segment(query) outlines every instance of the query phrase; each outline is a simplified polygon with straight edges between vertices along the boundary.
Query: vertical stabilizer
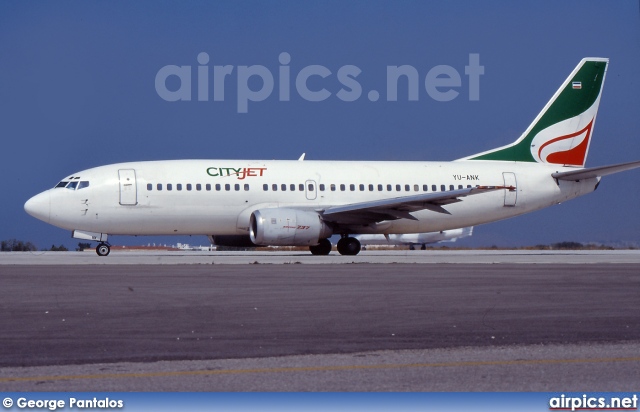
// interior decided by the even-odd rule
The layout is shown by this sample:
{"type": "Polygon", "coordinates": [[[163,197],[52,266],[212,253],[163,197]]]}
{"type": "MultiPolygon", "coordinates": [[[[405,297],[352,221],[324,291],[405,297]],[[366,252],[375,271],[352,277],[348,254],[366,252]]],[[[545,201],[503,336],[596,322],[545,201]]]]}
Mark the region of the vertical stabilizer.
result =
{"type": "Polygon", "coordinates": [[[512,144],[464,158],[459,160],[470,160],[513,161],[559,164],[571,166],[584,166],[596,117],[608,64],[608,58],[585,58],[577,66],[518,140],[512,144]]]}

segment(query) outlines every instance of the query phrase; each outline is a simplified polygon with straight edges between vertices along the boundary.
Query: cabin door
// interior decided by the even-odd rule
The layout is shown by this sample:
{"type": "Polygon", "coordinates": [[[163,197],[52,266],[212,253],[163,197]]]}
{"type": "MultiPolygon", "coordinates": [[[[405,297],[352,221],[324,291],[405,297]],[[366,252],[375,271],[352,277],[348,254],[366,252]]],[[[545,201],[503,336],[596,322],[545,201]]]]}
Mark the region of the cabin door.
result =
{"type": "Polygon", "coordinates": [[[504,207],[511,207],[516,206],[517,196],[517,185],[515,173],[511,172],[504,172],[503,174],[504,182],[504,186],[511,187],[515,190],[510,190],[506,189],[504,192],[504,207]]]}
{"type": "Polygon", "coordinates": [[[128,206],[137,204],[137,192],[136,175],[134,169],[121,169],[118,171],[119,175],[119,187],[120,199],[119,201],[120,205],[128,206]]]}

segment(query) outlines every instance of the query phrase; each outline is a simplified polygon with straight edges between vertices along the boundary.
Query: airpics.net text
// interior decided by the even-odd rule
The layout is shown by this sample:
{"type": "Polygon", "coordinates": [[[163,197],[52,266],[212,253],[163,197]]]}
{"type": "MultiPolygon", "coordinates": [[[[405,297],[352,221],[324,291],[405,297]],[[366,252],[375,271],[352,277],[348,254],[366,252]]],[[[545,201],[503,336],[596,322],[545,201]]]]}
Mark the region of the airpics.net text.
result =
{"type": "MultiPolygon", "coordinates": [[[[278,101],[285,102],[290,101],[294,92],[302,99],[309,102],[322,102],[334,96],[341,102],[353,102],[359,100],[364,94],[363,86],[357,78],[364,72],[356,65],[345,65],[333,70],[322,65],[312,64],[292,71],[292,59],[290,53],[282,52],[278,57],[277,75],[269,68],[263,65],[210,65],[210,54],[202,52],[197,55],[197,66],[187,65],[166,65],[159,69],[155,77],[155,88],[159,97],[168,102],[188,102],[194,100],[201,102],[226,102],[233,93],[234,85],[238,113],[249,113],[249,103],[263,102],[276,93],[278,101]],[[340,88],[334,93],[327,89],[336,89],[340,88]]],[[[457,99],[463,86],[463,77],[457,69],[449,65],[437,65],[430,68],[421,80],[420,72],[416,67],[409,65],[386,65],[386,101],[393,102],[398,101],[398,90],[409,101],[419,101],[421,93],[425,92],[433,101],[446,102],[457,99]]],[[[480,76],[484,74],[484,66],[480,65],[480,54],[470,53],[468,57],[468,64],[464,66],[464,73],[467,77],[468,95],[469,101],[477,101],[480,97],[480,76]]],[[[366,94],[368,101],[375,102],[381,99],[381,92],[371,88],[366,94]]]]}

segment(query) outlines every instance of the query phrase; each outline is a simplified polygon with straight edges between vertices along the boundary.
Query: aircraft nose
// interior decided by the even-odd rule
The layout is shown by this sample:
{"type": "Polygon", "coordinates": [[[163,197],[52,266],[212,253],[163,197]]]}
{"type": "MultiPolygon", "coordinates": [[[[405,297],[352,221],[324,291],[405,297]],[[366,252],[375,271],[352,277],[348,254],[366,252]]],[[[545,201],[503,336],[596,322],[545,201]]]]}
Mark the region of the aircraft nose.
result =
{"type": "Polygon", "coordinates": [[[24,204],[24,208],[27,213],[36,218],[45,222],[49,223],[50,219],[50,195],[49,191],[46,191],[32,197],[24,204]]]}

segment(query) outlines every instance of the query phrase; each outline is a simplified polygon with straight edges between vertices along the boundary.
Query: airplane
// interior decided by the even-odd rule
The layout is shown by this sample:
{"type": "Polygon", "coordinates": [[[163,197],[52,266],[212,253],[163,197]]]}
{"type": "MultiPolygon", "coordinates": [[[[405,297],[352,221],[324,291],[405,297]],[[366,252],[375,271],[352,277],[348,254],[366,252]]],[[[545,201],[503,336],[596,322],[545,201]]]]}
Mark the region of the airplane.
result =
{"type": "Polygon", "coordinates": [[[422,233],[381,235],[377,234],[361,235],[353,236],[359,241],[362,246],[377,245],[409,245],[410,250],[414,250],[414,245],[421,245],[422,250],[426,250],[426,244],[444,242],[454,242],[459,238],[471,236],[473,232],[473,227],[462,228],[436,232],[422,233]]]}
{"type": "Polygon", "coordinates": [[[99,242],[95,252],[103,257],[110,253],[109,235],[206,235],[217,245],[243,245],[308,246],[313,255],[328,255],[331,251],[330,236],[341,235],[336,248],[341,255],[357,255],[362,246],[353,234],[399,234],[443,231],[497,221],[545,208],[595,191],[603,176],[640,167],[640,161],[590,168],[585,165],[609,60],[605,58],[584,58],[579,63],[520,137],[511,144],[448,162],[265,160],[174,160],[119,163],[83,170],[64,178],[52,188],[32,197],[23,205],[27,213],[45,222],[70,231],[74,238],[99,242]]]}

